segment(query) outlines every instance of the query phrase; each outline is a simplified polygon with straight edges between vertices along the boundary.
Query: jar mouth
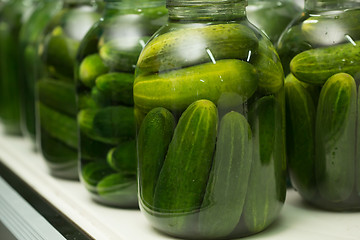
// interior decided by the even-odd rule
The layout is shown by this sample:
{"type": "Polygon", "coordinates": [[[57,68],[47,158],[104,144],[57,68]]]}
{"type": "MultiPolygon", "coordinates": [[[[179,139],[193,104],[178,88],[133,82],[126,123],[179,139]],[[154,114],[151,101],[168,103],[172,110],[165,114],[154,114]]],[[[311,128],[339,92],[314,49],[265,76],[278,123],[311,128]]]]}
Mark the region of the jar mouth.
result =
{"type": "Polygon", "coordinates": [[[201,6],[210,5],[225,4],[244,3],[247,5],[247,0],[203,0],[205,1],[199,0],[167,0],[166,6],[169,7],[182,7],[201,6]]]}

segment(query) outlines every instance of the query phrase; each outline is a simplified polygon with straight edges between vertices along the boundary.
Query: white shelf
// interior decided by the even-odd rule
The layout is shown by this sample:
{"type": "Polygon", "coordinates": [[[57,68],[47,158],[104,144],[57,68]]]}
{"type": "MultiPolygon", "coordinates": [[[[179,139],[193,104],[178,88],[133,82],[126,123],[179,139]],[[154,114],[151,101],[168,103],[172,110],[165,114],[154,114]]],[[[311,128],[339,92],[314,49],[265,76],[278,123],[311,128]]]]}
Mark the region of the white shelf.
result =
{"type": "MultiPolygon", "coordinates": [[[[6,136],[0,135],[0,157],[5,165],[7,166],[50,202],[91,236],[95,239],[103,240],[108,239],[136,240],[141,239],[151,240],[172,239],[172,238],[162,234],[152,228],[143,216],[138,210],[127,210],[105,207],[94,202],[89,198],[89,194],[79,182],[69,181],[57,179],[52,177],[48,174],[46,166],[40,154],[32,152],[31,142],[23,138],[6,136]]],[[[304,204],[301,200],[297,193],[292,190],[288,190],[286,203],[281,213],[280,217],[270,228],[263,232],[245,239],[290,240],[302,239],[313,240],[325,239],[328,240],[360,240],[360,213],[333,213],[315,209],[304,204]]]]}

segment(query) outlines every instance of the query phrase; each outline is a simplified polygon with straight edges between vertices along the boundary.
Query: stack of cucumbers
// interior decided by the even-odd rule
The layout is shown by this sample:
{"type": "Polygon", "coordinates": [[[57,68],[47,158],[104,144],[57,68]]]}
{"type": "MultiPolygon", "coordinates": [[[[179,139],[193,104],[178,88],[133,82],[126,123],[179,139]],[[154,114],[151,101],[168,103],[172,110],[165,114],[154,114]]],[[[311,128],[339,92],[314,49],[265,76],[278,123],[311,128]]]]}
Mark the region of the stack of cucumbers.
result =
{"type": "Polygon", "coordinates": [[[310,17],[301,24],[291,29],[291,34],[286,36],[284,41],[280,46],[282,47],[299,39],[307,39],[311,49],[294,53],[289,65],[290,72],[285,81],[285,85],[287,120],[287,153],[291,178],[294,186],[306,200],[320,207],[333,210],[343,210],[360,209],[360,132],[359,127],[360,119],[359,108],[360,52],[360,46],[358,26],[360,17],[360,10],[347,11],[342,14],[336,14],[339,18],[334,18],[331,14],[310,17]],[[329,27],[342,26],[341,33],[327,32],[333,36],[318,37],[329,27]],[[301,37],[292,38],[297,35],[301,37]]]}
{"type": "Polygon", "coordinates": [[[48,25],[39,47],[39,52],[43,62],[44,67],[43,72],[36,84],[37,102],[38,126],[40,138],[41,149],[52,175],[63,178],[72,179],[78,179],[77,157],[78,143],[78,138],[76,117],[77,111],[74,78],[74,71],[76,55],[80,42],[88,29],[101,17],[95,12],[96,8],[85,3],[69,8],[65,7],[56,15],[53,18],[48,25]]]}
{"type": "Polygon", "coordinates": [[[285,148],[283,71],[279,59],[269,40],[247,24],[227,23],[229,24],[189,24],[185,29],[175,24],[170,27],[171,31],[161,32],[146,45],[139,58],[134,86],[135,118],[138,126],[138,157],[140,206],[146,216],[155,227],[169,234],[181,237],[203,239],[247,235],[261,231],[271,224],[278,215],[285,197],[286,184],[285,179],[285,148]]]}
{"type": "Polygon", "coordinates": [[[140,11],[135,7],[125,7],[118,3],[107,3],[104,20],[97,23],[89,32],[82,43],[78,54],[77,81],[78,112],[77,116],[80,133],[81,180],[96,201],[108,205],[126,208],[138,207],[137,194],[137,180],[136,173],[137,169],[136,146],[135,136],[136,132],[136,126],[134,116],[133,87],[135,67],[141,51],[151,36],[167,19],[167,10],[160,0],[161,7],[142,7],[138,4],[140,11]]]}

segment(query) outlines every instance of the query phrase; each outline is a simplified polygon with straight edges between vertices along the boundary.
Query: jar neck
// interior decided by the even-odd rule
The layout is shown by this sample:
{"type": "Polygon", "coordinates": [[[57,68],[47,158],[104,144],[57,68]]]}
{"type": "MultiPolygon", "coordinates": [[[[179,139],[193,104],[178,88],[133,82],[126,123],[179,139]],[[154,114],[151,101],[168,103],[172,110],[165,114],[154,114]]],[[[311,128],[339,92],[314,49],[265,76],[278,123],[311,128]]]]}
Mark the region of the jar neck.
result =
{"type": "Polygon", "coordinates": [[[305,0],[305,9],[311,11],[326,11],[337,10],[353,8],[359,8],[360,6],[360,0],[305,0]]]}
{"type": "Polygon", "coordinates": [[[246,18],[246,12],[247,0],[207,0],[204,1],[200,0],[178,0],[167,0],[167,6],[169,13],[169,20],[174,22],[185,21],[225,21],[234,21],[246,18]]]}
{"type": "Polygon", "coordinates": [[[150,0],[146,1],[142,0],[105,0],[104,3],[105,5],[103,15],[106,16],[112,16],[117,14],[121,14],[123,11],[128,12],[130,12],[127,10],[135,10],[131,12],[135,12],[142,13],[141,9],[150,8],[155,8],[160,7],[165,5],[165,0],[154,0],[150,1],[150,0]]]}

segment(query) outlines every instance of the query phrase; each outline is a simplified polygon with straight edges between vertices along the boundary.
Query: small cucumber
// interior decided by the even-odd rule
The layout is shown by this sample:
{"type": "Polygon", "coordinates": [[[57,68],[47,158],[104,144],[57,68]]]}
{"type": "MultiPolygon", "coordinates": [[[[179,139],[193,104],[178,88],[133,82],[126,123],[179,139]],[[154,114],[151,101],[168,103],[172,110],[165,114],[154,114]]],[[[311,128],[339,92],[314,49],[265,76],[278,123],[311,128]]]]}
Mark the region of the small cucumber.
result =
{"type": "Polygon", "coordinates": [[[298,190],[305,199],[310,199],[314,196],[316,187],[315,168],[315,124],[316,112],[313,100],[309,92],[303,87],[302,82],[299,81],[290,73],[285,80],[286,114],[287,119],[286,123],[287,129],[286,133],[287,145],[287,153],[289,168],[293,186],[298,190]]]}
{"type": "Polygon", "coordinates": [[[250,98],[257,88],[258,82],[258,76],[255,68],[250,64],[240,60],[233,59],[229,60],[219,60],[216,64],[208,63],[160,74],[148,75],[140,75],[135,79],[134,88],[134,101],[136,106],[144,110],[149,110],[155,107],[160,106],[173,111],[182,111],[193,102],[200,99],[208,99],[216,104],[223,94],[228,94],[230,98],[226,101],[229,106],[239,104],[239,97],[243,102],[250,98]]]}
{"type": "Polygon", "coordinates": [[[74,75],[74,70],[76,53],[78,49],[79,45],[79,41],[70,38],[63,35],[50,35],[46,42],[45,51],[43,57],[46,65],[53,67],[55,71],[63,75],[72,79],[74,75]]]}
{"type": "Polygon", "coordinates": [[[282,66],[279,58],[277,54],[275,49],[267,38],[263,37],[259,42],[259,47],[257,51],[253,61],[251,58],[251,63],[255,66],[258,72],[259,76],[259,81],[258,85],[260,90],[266,94],[277,93],[284,85],[284,75],[282,66]]]}
{"type": "Polygon", "coordinates": [[[142,123],[138,135],[138,149],[139,177],[140,191],[139,196],[144,205],[149,208],[153,206],[153,202],[155,187],[161,169],[167,153],[168,147],[172,138],[175,126],[175,120],[173,115],[169,111],[164,108],[159,107],[152,110],[147,114],[142,123]]]}
{"type": "Polygon", "coordinates": [[[114,102],[131,106],[134,104],[133,99],[133,92],[134,74],[125,73],[121,73],[113,72],[115,73],[110,73],[99,76],[96,80],[96,87],[105,94],[110,96],[110,99],[114,102]]]}
{"type": "Polygon", "coordinates": [[[205,100],[198,100],[189,106],[181,116],[177,125],[162,168],[160,172],[155,190],[154,199],[154,209],[162,215],[171,214],[171,218],[167,219],[167,228],[179,234],[187,230],[187,225],[192,223],[193,218],[192,213],[200,209],[203,199],[212,163],[212,159],[216,140],[218,119],[216,106],[211,101],[205,100]]]}
{"type": "Polygon", "coordinates": [[[303,52],[295,56],[290,63],[290,68],[291,72],[298,80],[313,84],[324,84],[328,78],[337,73],[347,73],[354,76],[360,72],[360,41],[356,41],[355,43],[349,43],[333,46],[308,50],[303,52]]]}
{"type": "Polygon", "coordinates": [[[40,125],[44,130],[48,132],[50,136],[56,139],[73,148],[77,149],[78,145],[78,133],[76,119],[68,116],[50,108],[38,101],[38,111],[40,118],[40,125]]]}
{"type": "Polygon", "coordinates": [[[124,72],[128,72],[133,73],[135,69],[138,58],[145,44],[150,38],[149,36],[138,38],[121,38],[115,39],[105,43],[99,50],[99,54],[102,59],[107,66],[112,70],[124,72]]]}
{"type": "Polygon", "coordinates": [[[83,183],[88,190],[93,193],[97,193],[96,187],[101,180],[107,176],[112,174],[115,173],[106,163],[100,162],[91,162],[81,166],[81,173],[80,178],[83,183]]]}
{"type": "Polygon", "coordinates": [[[97,183],[97,191],[101,198],[101,201],[107,202],[109,205],[114,204],[118,206],[127,207],[137,207],[137,188],[136,175],[130,175],[122,173],[114,173],[107,176],[97,183]]]}
{"type": "Polygon", "coordinates": [[[115,170],[123,173],[127,173],[136,174],[137,167],[136,150],[136,145],[135,140],[129,140],[131,141],[127,141],[120,143],[117,147],[110,150],[107,155],[107,161],[109,165],[110,166],[115,170]]]}
{"type": "Polygon", "coordinates": [[[315,166],[318,189],[322,197],[327,200],[334,203],[344,201],[351,195],[354,188],[355,176],[355,167],[356,117],[356,105],[357,97],[355,80],[350,75],[343,73],[339,73],[329,78],[324,85],[321,91],[318,106],[316,120],[316,140],[317,160],[315,166]]]}
{"type": "Polygon", "coordinates": [[[75,95],[76,97],[75,89],[74,85],[60,81],[49,79],[43,79],[37,82],[37,91],[39,100],[44,104],[53,109],[62,113],[72,116],[76,116],[77,111],[76,104],[76,100],[75,95]]]}
{"type": "Polygon", "coordinates": [[[99,76],[108,72],[109,70],[104,64],[102,60],[98,54],[93,54],[84,58],[81,63],[79,67],[79,78],[82,83],[86,86],[90,88],[94,86],[95,84],[95,79],[99,76]]]}
{"type": "Polygon", "coordinates": [[[250,126],[244,116],[236,112],[230,112],[223,117],[220,124],[219,132],[216,147],[215,157],[208,182],[203,202],[200,210],[199,219],[200,234],[204,237],[209,238],[213,238],[224,237],[230,234],[235,228],[240,220],[242,214],[246,196],[251,166],[252,160],[252,135],[250,126]]]}
{"type": "Polygon", "coordinates": [[[89,138],[106,143],[115,144],[120,143],[123,139],[135,138],[135,127],[134,112],[133,108],[129,107],[119,106],[113,107],[108,107],[101,109],[85,109],[80,111],[78,115],[78,120],[80,131],[89,137],[89,138]]]}
{"type": "Polygon", "coordinates": [[[280,113],[277,109],[277,99],[273,96],[266,96],[259,99],[250,107],[249,114],[249,121],[252,129],[253,137],[253,160],[250,175],[247,194],[243,214],[246,226],[250,232],[258,232],[264,229],[271,224],[278,215],[281,208],[283,199],[278,195],[279,181],[279,176],[276,175],[278,171],[279,164],[282,160],[278,151],[282,150],[284,146],[278,146],[282,134],[281,127],[282,117],[280,113]]]}
{"type": "Polygon", "coordinates": [[[139,58],[138,62],[138,66],[142,71],[151,72],[161,72],[209,62],[211,62],[211,56],[217,60],[226,59],[239,59],[246,60],[250,53],[256,52],[258,45],[258,40],[253,30],[245,25],[230,23],[232,24],[220,24],[196,27],[186,28],[178,30],[174,30],[154,38],[146,45],[139,58]]]}
{"type": "Polygon", "coordinates": [[[77,103],[78,109],[83,110],[81,109],[92,108],[97,108],[98,106],[97,104],[91,96],[91,94],[87,93],[78,93],[77,96],[77,103]]]}

